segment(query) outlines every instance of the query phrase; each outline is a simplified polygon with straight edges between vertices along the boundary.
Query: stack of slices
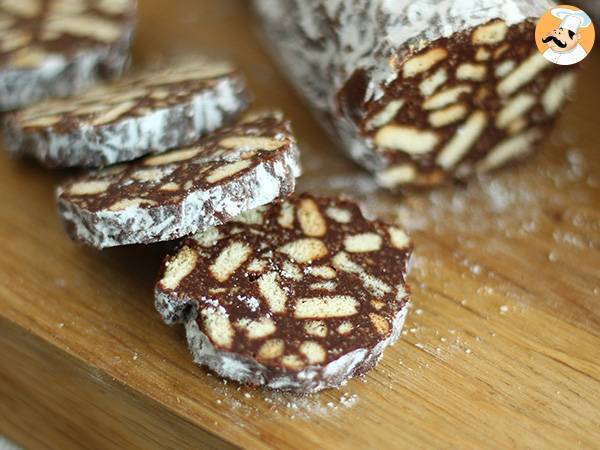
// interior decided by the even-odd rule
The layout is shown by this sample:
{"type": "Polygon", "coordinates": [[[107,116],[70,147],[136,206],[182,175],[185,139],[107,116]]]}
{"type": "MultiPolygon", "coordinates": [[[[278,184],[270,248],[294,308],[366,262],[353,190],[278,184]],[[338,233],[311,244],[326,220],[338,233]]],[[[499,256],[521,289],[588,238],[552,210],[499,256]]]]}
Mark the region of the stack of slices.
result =
{"type": "Polygon", "coordinates": [[[194,359],[222,376],[245,383],[306,393],[336,386],[374,366],[385,348],[398,338],[407,311],[408,293],[405,278],[412,249],[407,235],[396,227],[364,218],[358,206],[349,200],[292,195],[300,172],[299,151],[289,122],[279,112],[245,112],[249,104],[244,78],[232,64],[199,59],[167,68],[143,70],[95,88],[99,73],[111,78],[122,73],[134,24],[134,4],[128,0],[29,0],[20,2],[0,2],[0,36],[0,108],[8,111],[3,125],[9,153],[32,157],[48,167],[81,167],[93,170],[62,183],[57,190],[58,207],[67,231],[73,240],[99,249],[130,244],[146,244],[183,238],[176,253],[166,257],[155,292],[155,306],[168,324],[183,323],[194,359]]]}

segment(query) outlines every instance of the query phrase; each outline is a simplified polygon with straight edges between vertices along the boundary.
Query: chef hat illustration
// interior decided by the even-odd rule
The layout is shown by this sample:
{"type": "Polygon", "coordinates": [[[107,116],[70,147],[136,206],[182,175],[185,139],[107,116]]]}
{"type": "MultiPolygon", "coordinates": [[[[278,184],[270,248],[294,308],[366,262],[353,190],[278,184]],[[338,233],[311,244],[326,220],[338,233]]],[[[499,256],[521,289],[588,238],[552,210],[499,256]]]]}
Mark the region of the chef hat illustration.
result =
{"type": "Polygon", "coordinates": [[[588,27],[591,23],[591,19],[584,11],[580,10],[574,10],[563,8],[554,8],[551,12],[553,16],[558,17],[561,21],[560,28],[572,31],[572,32],[577,33],[580,28],[584,28],[588,27]]]}

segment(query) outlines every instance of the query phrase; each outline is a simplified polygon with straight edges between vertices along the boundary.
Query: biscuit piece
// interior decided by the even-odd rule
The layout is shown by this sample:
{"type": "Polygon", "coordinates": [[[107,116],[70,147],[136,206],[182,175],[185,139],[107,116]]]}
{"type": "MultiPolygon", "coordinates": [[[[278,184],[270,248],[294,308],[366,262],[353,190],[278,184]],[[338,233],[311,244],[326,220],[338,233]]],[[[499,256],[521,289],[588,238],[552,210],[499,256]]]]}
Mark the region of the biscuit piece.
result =
{"type": "Polygon", "coordinates": [[[101,80],[113,78],[121,74],[126,65],[135,24],[136,1],[132,0],[0,0],[0,111],[7,111],[23,107],[49,96],[67,96],[101,80]]]}
{"type": "Polygon", "coordinates": [[[241,213],[290,194],[295,189],[295,177],[300,175],[299,152],[289,124],[279,113],[269,113],[214,132],[188,147],[141,159],[129,164],[114,166],[73,179],[61,185],[57,191],[59,210],[69,235],[75,240],[99,248],[171,240],[223,223],[241,213]]]}
{"type": "Polygon", "coordinates": [[[245,213],[224,225],[204,231],[185,241],[177,253],[167,258],[155,290],[155,305],[167,323],[184,323],[194,360],[226,378],[249,384],[307,393],[338,386],[350,378],[367,371],[375,365],[385,349],[398,338],[406,315],[409,296],[405,278],[412,249],[409,239],[401,229],[381,222],[365,220],[355,202],[302,195],[245,213]]]}
{"type": "Polygon", "coordinates": [[[160,70],[154,70],[106,85],[66,99],[47,100],[8,116],[5,126],[7,147],[14,155],[31,155],[48,167],[100,167],[137,158],[152,152],[159,152],[191,144],[204,134],[232,121],[248,104],[244,80],[240,73],[229,63],[199,60],[160,70]]]}

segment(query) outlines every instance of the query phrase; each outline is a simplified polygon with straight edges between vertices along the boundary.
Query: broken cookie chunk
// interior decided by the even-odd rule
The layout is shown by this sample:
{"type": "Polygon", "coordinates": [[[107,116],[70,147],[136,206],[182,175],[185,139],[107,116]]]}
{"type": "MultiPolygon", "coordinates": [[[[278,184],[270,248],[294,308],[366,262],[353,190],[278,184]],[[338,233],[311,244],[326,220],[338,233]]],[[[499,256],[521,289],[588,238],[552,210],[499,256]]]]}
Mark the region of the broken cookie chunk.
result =
{"type": "Polygon", "coordinates": [[[58,207],[68,233],[75,240],[98,248],[173,240],[222,223],[241,213],[290,194],[295,189],[295,178],[300,175],[299,152],[289,123],[278,113],[269,113],[214,132],[187,147],[101,170],[70,180],[57,189],[58,207]]]}
{"type": "Polygon", "coordinates": [[[193,359],[224,377],[244,383],[277,389],[308,393],[339,386],[348,379],[371,369],[382,355],[383,351],[399,337],[406,314],[409,294],[405,279],[412,248],[409,239],[401,229],[384,223],[365,219],[357,205],[351,201],[313,197],[305,194],[247,212],[224,225],[206,230],[185,241],[177,253],[167,258],[155,292],[155,305],[167,323],[184,323],[193,359]]]}
{"type": "Polygon", "coordinates": [[[0,0],[0,111],[8,111],[29,105],[43,98],[51,96],[64,97],[105,79],[110,79],[120,75],[127,64],[130,44],[134,32],[136,4],[135,0],[0,0]]]}
{"type": "Polygon", "coordinates": [[[244,78],[230,63],[199,60],[160,70],[153,70],[97,88],[67,99],[47,100],[8,116],[5,126],[7,146],[10,152],[16,155],[31,155],[48,167],[99,167],[135,159],[144,155],[192,144],[201,136],[233,120],[248,104],[244,78]]]}

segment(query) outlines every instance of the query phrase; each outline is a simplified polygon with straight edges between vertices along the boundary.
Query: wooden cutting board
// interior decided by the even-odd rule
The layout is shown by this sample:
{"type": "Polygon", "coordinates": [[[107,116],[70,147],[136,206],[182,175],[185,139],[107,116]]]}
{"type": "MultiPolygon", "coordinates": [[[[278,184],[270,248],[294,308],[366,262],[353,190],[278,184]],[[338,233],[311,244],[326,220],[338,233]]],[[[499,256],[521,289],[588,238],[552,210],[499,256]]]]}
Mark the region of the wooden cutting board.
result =
{"type": "Polygon", "coordinates": [[[299,189],[317,192],[343,192],[363,200],[369,212],[406,225],[417,244],[415,267],[410,277],[414,300],[402,340],[387,351],[377,369],[339,389],[304,398],[251,389],[223,382],[192,363],[181,328],[167,328],[153,308],[152,288],[166,245],[124,248],[100,252],[73,245],[63,233],[54,208],[53,187],[70,172],[49,172],[30,162],[11,161],[0,151],[0,433],[28,448],[196,448],[200,447],[295,448],[592,448],[600,446],[600,122],[598,115],[599,49],[582,70],[579,92],[540,154],[515,168],[468,184],[400,196],[377,191],[368,175],[341,156],[262,51],[247,5],[243,0],[140,0],[139,30],[133,55],[138,66],[172,55],[199,51],[235,58],[247,74],[259,106],[280,106],[293,120],[303,149],[304,173],[299,189]]]}

